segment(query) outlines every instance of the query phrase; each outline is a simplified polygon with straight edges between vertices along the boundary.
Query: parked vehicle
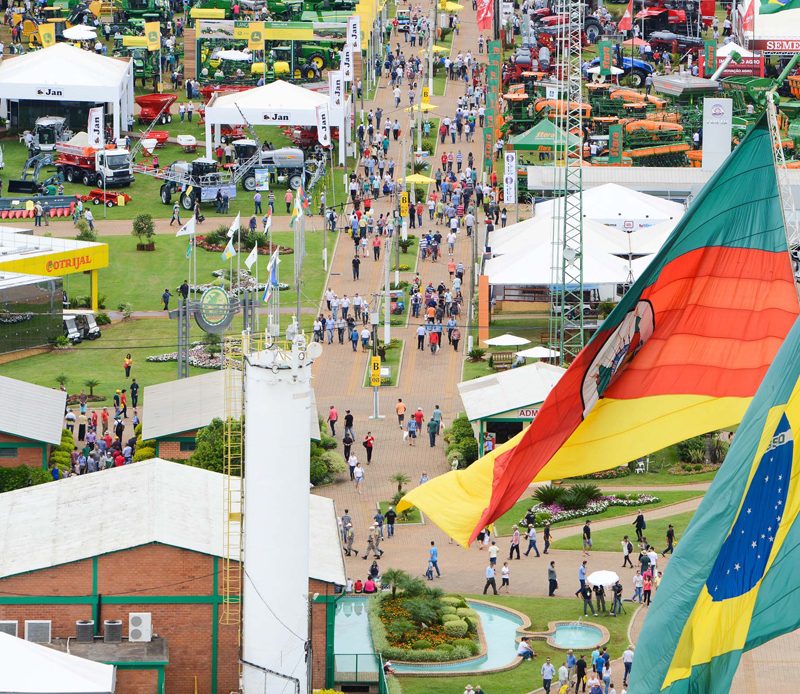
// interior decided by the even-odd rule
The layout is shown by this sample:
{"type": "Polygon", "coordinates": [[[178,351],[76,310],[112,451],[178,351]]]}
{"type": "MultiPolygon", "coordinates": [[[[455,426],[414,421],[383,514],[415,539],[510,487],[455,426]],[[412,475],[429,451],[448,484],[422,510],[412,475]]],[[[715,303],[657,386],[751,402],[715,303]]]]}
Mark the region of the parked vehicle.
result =
{"type": "Polygon", "coordinates": [[[134,180],[130,153],[127,149],[119,148],[96,149],[88,145],[88,135],[84,132],[80,132],[67,142],[57,143],[56,148],[58,155],[55,163],[57,171],[68,182],[81,182],[85,185],[103,188],[129,186],[134,180]]]}
{"type": "MultiPolygon", "coordinates": [[[[636,58],[632,58],[628,55],[623,55],[618,44],[615,47],[615,56],[614,65],[624,71],[620,78],[620,82],[625,77],[631,86],[637,88],[644,86],[645,80],[647,76],[654,73],[654,69],[653,65],[646,61],[636,58]]],[[[600,61],[599,57],[591,61],[591,66],[598,66],[600,61]]]]}
{"type": "MultiPolygon", "coordinates": [[[[94,340],[101,337],[101,331],[96,321],[94,313],[90,310],[74,309],[70,309],[69,313],[65,313],[63,317],[65,325],[69,322],[71,328],[73,325],[79,335],[81,340],[94,340]]],[[[68,334],[68,339],[72,340],[68,334]]]]}
{"type": "Polygon", "coordinates": [[[70,134],[66,126],[66,118],[59,116],[45,116],[36,119],[33,130],[31,132],[31,139],[26,139],[29,144],[29,150],[32,155],[41,152],[51,152],[55,150],[56,143],[67,139],[70,134]]]}
{"type": "Polygon", "coordinates": [[[73,344],[79,344],[82,340],[81,332],[78,327],[76,318],[74,315],[64,314],[63,319],[63,324],[64,336],[73,344]]]}

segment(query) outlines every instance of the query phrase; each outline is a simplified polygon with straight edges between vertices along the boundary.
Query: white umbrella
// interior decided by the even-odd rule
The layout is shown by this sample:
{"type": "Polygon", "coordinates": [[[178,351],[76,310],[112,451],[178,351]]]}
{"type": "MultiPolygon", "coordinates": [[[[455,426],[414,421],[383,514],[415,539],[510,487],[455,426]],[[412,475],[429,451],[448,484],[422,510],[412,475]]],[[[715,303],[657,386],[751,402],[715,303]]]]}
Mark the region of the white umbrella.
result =
{"type": "Polygon", "coordinates": [[[252,54],[236,50],[220,50],[214,57],[224,60],[243,62],[250,62],[252,59],[252,54]]]}
{"type": "Polygon", "coordinates": [[[559,350],[557,350],[541,346],[537,346],[522,351],[516,352],[517,355],[526,358],[536,358],[541,359],[556,358],[560,356],[559,350]]]}
{"type": "Polygon", "coordinates": [[[505,347],[518,346],[529,344],[530,340],[508,333],[486,340],[485,343],[490,346],[501,346],[505,347]]]}
{"type": "Polygon", "coordinates": [[[76,41],[93,40],[97,38],[97,34],[94,29],[84,25],[76,25],[63,31],[63,36],[67,39],[76,41]]]}
{"type": "Polygon", "coordinates": [[[619,580],[619,575],[610,570],[599,570],[592,573],[587,577],[587,581],[592,585],[605,586],[611,586],[619,580]]]}
{"type": "MultiPolygon", "coordinates": [[[[601,70],[600,66],[596,66],[588,69],[586,73],[593,75],[600,75],[600,70],[601,70]]],[[[610,70],[612,76],[616,76],[621,74],[625,71],[615,66],[611,66],[610,70]]]]}

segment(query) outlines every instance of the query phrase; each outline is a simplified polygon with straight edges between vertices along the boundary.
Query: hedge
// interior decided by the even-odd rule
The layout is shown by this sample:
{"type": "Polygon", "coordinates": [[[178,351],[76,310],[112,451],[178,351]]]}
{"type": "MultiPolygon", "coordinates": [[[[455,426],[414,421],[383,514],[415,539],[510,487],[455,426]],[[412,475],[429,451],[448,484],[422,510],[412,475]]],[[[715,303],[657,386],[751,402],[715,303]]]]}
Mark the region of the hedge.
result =
{"type": "Polygon", "coordinates": [[[441,615],[457,615],[457,608],[451,605],[445,604],[440,609],[441,615]]]}
{"type": "Polygon", "coordinates": [[[147,447],[143,447],[137,449],[133,457],[133,462],[138,462],[148,460],[155,457],[155,449],[147,447]]]}
{"type": "Polygon", "coordinates": [[[450,636],[457,637],[465,637],[469,630],[469,626],[467,622],[463,620],[458,620],[454,621],[445,622],[443,626],[445,632],[450,636]]]}
{"type": "Polygon", "coordinates": [[[450,622],[457,621],[461,621],[461,617],[455,614],[443,614],[441,618],[442,625],[450,622]]]}
{"type": "Polygon", "coordinates": [[[458,596],[445,596],[440,598],[440,602],[444,605],[449,605],[457,608],[462,607],[466,607],[466,601],[462,597],[458,596]]]}
{"type": "Polygon", "coordinates": [[[14,467],[0,468],[0,493],[11,491],[52,481],[52,476],[49,471],[38,468],[34,468],[24,465],[20,465],[14,467]]]}

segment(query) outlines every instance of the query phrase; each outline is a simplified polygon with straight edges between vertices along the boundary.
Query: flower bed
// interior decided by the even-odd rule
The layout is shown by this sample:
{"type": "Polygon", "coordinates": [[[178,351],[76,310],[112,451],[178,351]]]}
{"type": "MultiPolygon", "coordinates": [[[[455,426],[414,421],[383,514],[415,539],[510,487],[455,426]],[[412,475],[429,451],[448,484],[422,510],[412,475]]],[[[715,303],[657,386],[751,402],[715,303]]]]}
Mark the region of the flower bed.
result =
{"type": "Polygon", "coordinates": [[[381,593],[368,602],[368,613],[375,649],[386,659],[409,662],[443,662],[466,659],[479,654],[481,649],[478,633],[479,618],[461,596],[438,597],[423,585],[422,593],[410,595],[399,593],[394,597],[389,593],[381,593]]]}
{"type": "Polygon", "coordinates": [[[669,474],[676,475],[693,475],[704,472],[716,471],[720,468],[720,464],[692,463],[680,463],[669,468],[668,470],[669,474]]]}
{"type": "MultiPolygon", "coordinates": [[[[207,369],[221,369],[223,364],[223,356],[221,352],[210,354],[206,351],[205,346],[196,344],[189,349],[189,362],[190,366],[207,369]]],[[[152,355],[147,357],[146,361],[151,362],[163,362],[178,361],[178,356],[177,352],[171,352],[158,355],[152,355]]]]}
{"type": "MultiPolygon", "coordinates": [[[[641,494],[624,496],[609,495],[590,502],[584,507],[580,509],[566,509],[557,503],[549,504],[537,504],[533,506],[532,510],[536,517],[535,526],[541,526],[547,523],[553,523],[585,517],[602,513],[612,506],[635,507],[661,502],[660,498],[655,496],[641,494]]],[[[526,524],[524,516],[519,523],[523,528],[526,524]]]]}
{"type": "MultiPolygon", "coordinates": [[[[209,235],[199,235],[195,237],[197,246],[208,251],[223,252],[228,242],[228,238],[220,239],[211,234],[209,235]]],[[[271,255],[278,249],[279,255],[294,254],[293,248],[276,244],[270,245],[266,243],[260,243],[257,254],[262,255],[271,255]]],[[[253,248],[253,243],[248,243],[246,238],[243,237],[240,247],[242,251],[249,251],[253,248]]]]}
{"type": "Polygon", "coordinates": [[[587,475],[577,477],[576,479],[616,479],[628,476],[632,473],[628,465],[622,465],[611,469],[598,472],[587,475]]]}

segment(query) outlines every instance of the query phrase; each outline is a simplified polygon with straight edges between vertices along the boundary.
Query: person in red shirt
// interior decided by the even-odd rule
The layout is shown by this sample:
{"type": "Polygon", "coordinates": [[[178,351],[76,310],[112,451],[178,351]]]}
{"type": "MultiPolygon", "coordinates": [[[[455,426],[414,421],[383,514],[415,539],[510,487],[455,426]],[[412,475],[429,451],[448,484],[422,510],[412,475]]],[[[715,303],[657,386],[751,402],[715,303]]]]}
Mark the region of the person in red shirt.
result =
{"type": "Polygon", "coordinates": [[[368,431],[362,443],[365,448],[367,457],[367,464],[370,465],[373,452],[374,444],[374,438],[369,431],[368,431]]]}
{"type": "Polygon", "coordinates": [[[413,416],[417,424],[417,429],[419,430],[424,420],[424,414],[422,408],[418,407],[413,416]]]}
{"type": "Polygon", "coordinates": [[[102,427],[103,433],[107,432],[108,430],[109,417],[107,409],[104,407],[101,414],[102,427]]]}
{"type": "Polygon", "coordinates": [[[429,344],[432,354],[434,355],[437,353],[439,345],[439,333],[434,330],[430,332],[429,339],[429,344]]]}
{"type": "Polygon", "coordinates": [[[119,467],[124,465],[125,463],[125,458],[118,452],[114,460],[114,463],[115,467],[119,467]]]}

